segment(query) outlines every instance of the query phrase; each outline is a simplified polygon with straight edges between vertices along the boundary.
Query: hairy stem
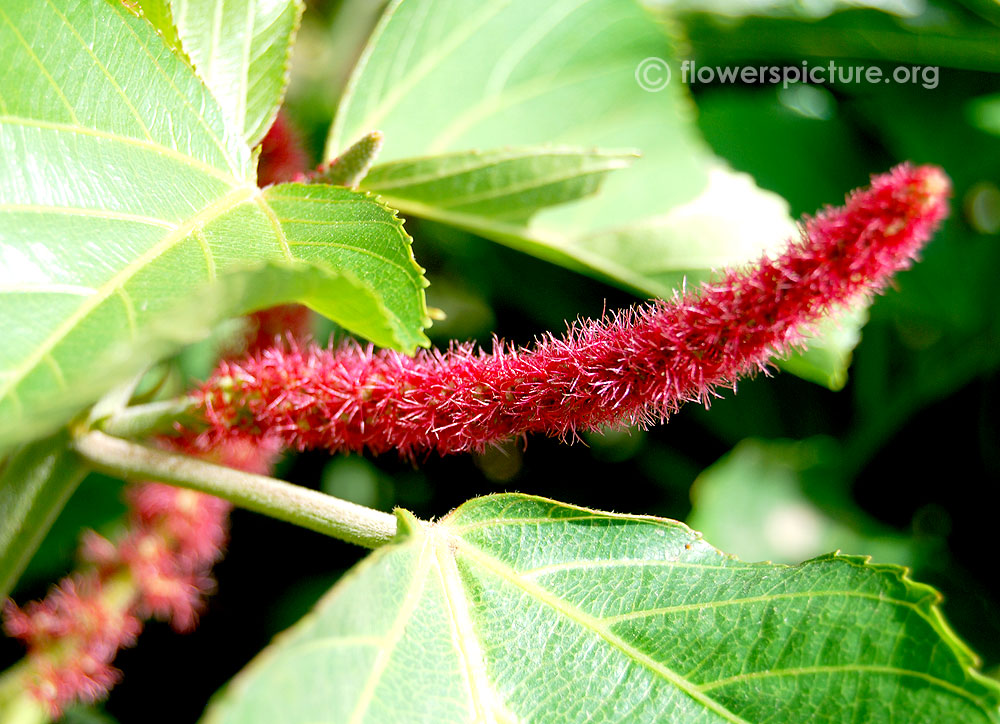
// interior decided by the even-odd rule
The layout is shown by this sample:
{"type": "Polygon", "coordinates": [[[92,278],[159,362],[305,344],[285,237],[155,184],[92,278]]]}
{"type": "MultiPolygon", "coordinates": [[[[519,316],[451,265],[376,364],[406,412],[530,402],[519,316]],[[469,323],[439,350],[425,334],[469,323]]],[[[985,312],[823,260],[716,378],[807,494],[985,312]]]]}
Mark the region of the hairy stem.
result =
{"type": "Polygon", "coordinates": [[[370,548],[376,548],[390,541],[396,533],[396,518],[391,514],[378,511],[273,478],[239,471],[186,456],[160,450],[110,436],[93,430],[77,438],[73,444],[74,449],[94,469],[119,477],[136,480],[154,480],[210,494],[227,500],[238,506],[313,530],[344,541],[370,548]]]}

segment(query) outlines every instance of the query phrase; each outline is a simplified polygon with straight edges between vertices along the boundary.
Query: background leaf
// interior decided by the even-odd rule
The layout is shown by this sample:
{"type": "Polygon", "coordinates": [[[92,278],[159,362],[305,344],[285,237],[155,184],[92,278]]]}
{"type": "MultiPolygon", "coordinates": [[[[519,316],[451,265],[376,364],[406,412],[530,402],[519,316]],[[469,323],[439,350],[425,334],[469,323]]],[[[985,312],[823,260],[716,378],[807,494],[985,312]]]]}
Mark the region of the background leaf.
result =
{"type": "Polygon", "coordinates": [[[675,83],[656,93],[644,91],[635,80],[636,66],[647,57],[671,57],[672,43],[661,27],[635,3],[612,0],[577,0],[556,5],[540,13],[536,4],[523,0],[508,3],[440,2],[433,0],[409,0],[392,4],[380,22],[342,100],[326,148],[329,159],[367,131],[377,128],[386,136],[379,163],[457,151],[550,143],[638,149],[642,157],[629,168],[610,176],[601,195],[571,206],[549,211],[522,233],[574,256],[576,237],[654,217],[693,199],[707,186],[710,155],[691,123],[687,97],[681,85],[675,83]],[[545,230],[557,230],[559,239],[542,238],[545,230]]]}
{"type": "Polygon", "coordinates": [[[74,453],[68,449],[69,435],[60,433],[52,437],[29,444],[13,451],[5,461],[0,463],[0,601],[6,598],[68,499],[86,474],[87,470],[74,453]]]}
{"type": "Polygon", "coordinates": [[[394,332],[375,341],[409,350],[424,342],[423,280],[409,250],[409,239],[393,212],[364,194],[323,186],[279,185],[262,192],[254,183],[250,148],[230,129],[213,98],[183,60],[169,50],[151,26],[117,4],[95,0],[42,3],[20,0],[0,7],[0,145],[6,150],[0,158],[0,314],[6,335],[0,355],[0,446],[49,432],[117,381],[103,366],[102,350],[121,350],[148,338],[143,328],[200,287],[227,272],[268,261],[319,262],[370,287],[379,303],[356,318],[368,320],[355,330],[362,334],[388,325],[394,332]],[[370,322],[378,314],[386,315],[385,324],[370,322]],[[42,56],[31,48],[48,48],[42,56]]]}
{"type": "Polygon", "coordinates": [[[923,4],[914,0],[657,0],[655,7],[674,12],[690,12],[713,13],[731,17],[754,15],[785,17],[799,17],[812,19],[825,17],[842,10],[860,8],[871,8],[906,17],[916,14],[923,9],[923,4]]]}
{"type": "Polygon", "coordinates": [[[238,131],[250,147],[257,145],[270,127],[280,106],[288,78],[288,68],[292,45],[303,9],[303,0],[169,0],[184,51],[217,100],[230,127],[238,131]]]}
{"type": "Polygon", "coordinates": [[[209,711],[207,722],[397,722],[548,722],[641,721],[678,722],[1000,722],[1000,687],[973,671],[974,659],[941,619],[934,590],[906,579],[904,568],[872,565],[863,558],[829,555],[793,567],[745,563],[719,552],[682,524],[663,519],[608,514],[514,494],[478,498],[427,528],[401,512],[402,541],[378,550],[344,578],[307,618],[276,642],[227,688],[209,711]]]}
{"type": "Polygon", "coordinates": [[[692,511],[686,522],[721,547],[738,555],[742,560],[793,563],[832,550],[872,556],[879,562],[913,566],[919,555],[917,543],[877,523],[861,513],[844,493],[837,465],[843,453],[833,438],[815,437],[800,441],[745,439],[717,462],[701,473],[691,489],[692,511]]]}

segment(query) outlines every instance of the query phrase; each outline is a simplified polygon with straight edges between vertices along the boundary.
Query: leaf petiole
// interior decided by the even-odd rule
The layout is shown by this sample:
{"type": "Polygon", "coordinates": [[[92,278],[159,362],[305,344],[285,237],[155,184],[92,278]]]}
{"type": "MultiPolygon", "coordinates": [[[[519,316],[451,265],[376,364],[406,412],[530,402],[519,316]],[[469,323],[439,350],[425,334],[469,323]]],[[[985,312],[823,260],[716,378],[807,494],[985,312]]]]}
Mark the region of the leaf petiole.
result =
{"type": "Polygon", "coordinates": [[[368,508],[309,489],[265,476],[243,472],[183,455],[156,449],[108,435],[99,431],[90,431],[75,439],[71,446],[89,466],[101,472],[127,479],[154,480],[217,496],[243,508],[264,514],[348,542],[373,549],[390,542],[396,534],[397,519],[391,514],[368,508]]]}

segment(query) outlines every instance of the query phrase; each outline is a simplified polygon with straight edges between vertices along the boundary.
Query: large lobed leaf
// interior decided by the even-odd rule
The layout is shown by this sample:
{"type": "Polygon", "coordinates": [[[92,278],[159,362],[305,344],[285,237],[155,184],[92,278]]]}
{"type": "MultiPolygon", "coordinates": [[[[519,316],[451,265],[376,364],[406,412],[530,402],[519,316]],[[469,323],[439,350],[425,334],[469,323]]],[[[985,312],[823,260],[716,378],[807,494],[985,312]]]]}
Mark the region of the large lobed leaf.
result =
{"type": "Polygon", "coordinates": [[[270,261],[317,263],[371,290],[375,303],[355,317],[341,314],[340,323],[380,344],[409,349],[426,342],[421,330],[427,324],[422,290],[426,283],[412,257],[408,238],[394,212],[365,194],[331,187],[288,184],[258,190],[250,148],[188,64],[168,48],[154,28],[119,5],[99,0],[14,0],[0,6],[0,274],[0,312],[6,340],[0,352],[0,446],[46,433],[115,383],[102,351],[149,344],[148,326],[202,286],[231,271],[270,261]]]}
{"type": "Polygon", "coordinates": [[[424,525],[401,512],[399,541],[377,551],[342,580],[308,617],[268,648],[218,696],[206,719],[212,724],[410,722],[646,722],[709,723],[960,722],[974,724],[1000,721],[1000,686],[974,671],[974,658],[941,619],[936,591],[908,579],[903,568],[869,564],[867,559],[833,554],[793,566],[745,563],[716,550],[683,524],[663,519],[604,513],[511,493],[472,500],[437,523],[424,525]]]}
{"type": "MultiPolygon", "coordinates": [[[[693,105],[683,84],[674,41],[636,0],[567,0],[546,4],[531,0],[396,0],[389,5],[354,72],[328,138],[327,159],[333,158],[370,130],[380,130],[386,138],[378,163],[360,187],[382,190],[383,176],[418,165],[423,176],[448,175],[457,159],[471,150],[544,144],[636,149],[641,157],[629,167],[607,175],[599,194],[582,199],[564,196],[561,205],[543,207],[506,195],[507,216],[497,216],[494,205],[458,210],[450,202],[455,184],[429,192],[427,186],[385,188],[393,206],[404,212],[449,223],[533,255],[619,285],[645,296],[668,297],[681,282],[706,278],[710,270],[755,260],[797,234],[783,199],[757,187],[747,175],[734,173],[711,154],[695,127],[693,105]],[[672,81],[656,92],[645,91],[636,79],[641,66],[651,61],[671,64],[672,81]]],[[[822,337],[817,354],[794,361],[793,373],[834,386],[842,383],[860,325],[845,317],[845,334],[822,337]]],[[[488,165],[463,175],[467,190],[487,183],[493,168],[488,165]]],[[[665,78],[660,65],[649,78],[665,78]]]]}

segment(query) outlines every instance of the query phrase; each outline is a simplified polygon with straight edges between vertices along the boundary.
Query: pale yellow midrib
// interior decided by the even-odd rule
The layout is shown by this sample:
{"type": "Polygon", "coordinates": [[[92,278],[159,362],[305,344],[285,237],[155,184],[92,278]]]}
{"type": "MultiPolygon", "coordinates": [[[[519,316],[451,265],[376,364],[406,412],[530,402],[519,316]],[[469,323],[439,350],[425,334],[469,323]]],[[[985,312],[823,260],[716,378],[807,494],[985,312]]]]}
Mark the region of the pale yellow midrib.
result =
{"type": "Polygon", "coordinates": [[[493,69],[484,84],[484,96],[498,95],[507,84],[511,75],[529,53],[537,48],[543,39],[571,15],[585,5],[588,0],[569,0],[569,2],[551,3],[544,13],[540,13],[534,20],[493,64],[493,69]]]}
{"type": "Polygon", "coordinates": [[[496,200],[508,196],[574,180],[574,179],[606,173],[617,168],[621,168],[625,164],[617,165],[607,164],[602,166],[584,170],[575,170],[565,173],[535,177],[529,180],[473,194],[462,196],[454,196],[447,201],[439,204],[440,208],[445,209],[486,201],[496,200]]]}
{"type": "Polygon", "coordinates": [[[247,14],[247,26],[244,32],[244,41],[242,49],[241,66],[241,72],[239,78],[239,90],[237,96],[237,106],[235,114],[237,125],[242,137],[247,138],[247,117],[248,107],[247,95],[249,91],[249,79],[251,63],[250,55],[256,17],[256,8],[250,8],[247,14]]]}
{"type": "Polygon", "coordinates": [[[6,398],[37,366],[80,322],[111,296],[117,293],[132,276],[171,249],[199,227],[260,195],[260,189],[248,184],[238,186],[208,205],[167,234],[157,243],[96,289],[95,293],[84,298],[84,302],[70,315],[19,365],[13,370],[0,389],[0,400],[6,398]]]}
{"type": "MultiPolygon", "coordinates": [[[[84,126],[77,124],[26,118],[19,116],[1,115],[0,125],[4,124],[64,132],[104,139],[127,145],[142,148],[171,159],[223,181],[228,185],[232,185],[234,178],[239,178],[238,172],[227,173],[203,161],[157,142],[152,142],[84,126]]],[[[227,162],[232,168],[232,161],[227,158],[227,162]]]]}
{"type": "Polygon", "coordinates": [[[840,673],[847,671],[865,671],[903,677],[915,678],[973,703],[981,709],[986,710],[987,706],[983,701],[960,687],[936,676],[923,672],[887,665],[851,663],[851,664],[792,667],[788,669],[770,669],[740,674],[708,682],[700,686],[699,690],[706,691],[746,681],[783,676],[802,676],[812,674],[840,673]]]}
{"type": "MultiPolygon", "coordinates": [[[[510,108],[550,92],[554,88],[552,78],[544,77],[522,82],[518,85],[507,88],[499,95],[484,97],[479,101],[452,117],[448,125],[441,129],[426,146],[425,152],[429,154],[440,153],[448,148],[452,143],[476,124],[496,113],[510,108]]],[[[582,80],[596,77],[592,69],[586,68],[578,72],[562,77],[557,87],[562,88],[578,83],[582,80]]],[[[613,66],[609,69],[603,69],[600,75],[608,75],[618,70],[613,66]]],[[[571,136],[560,137],[560,143],[570,143],[571,136]]],[[[572,136],[579,136],[579,125],[572,130],[572,136]]]]}
{"type": "Polygon", "coordinates": [[[110,72],[107,66],[96,56],[91,47],[65,15],[49,0],[45,1],[69,29],[85,52],[89,55],[96,66],[110,83],[125,106],[137,121],[148,141],[154,142],[151,129],[116,79],[110,72]]]}
{"type": "Polygon", "coordinates": [[[84,207],[58,206],[38,204],[0,203],[0,212],[34,213],[91,217],[100,219],[133,222],[171,230],[175,229],[177,224],[159,218],[125,212],[120,212],[103,209],[96,209],[84,207]]]}
{"type": "Polygon", "coordinates": [[[759,603],[769,603],[781,600],[805,599],[835,597],[864,599],[896,606],[909,608],[920,614],[916,603],[873,593],[848,590],[820,590],[818,591],[803,591],[787,592],[721,600],[716,600],[677,605],[631,612],[602,618],[603,622],[610,625],[620,622],[676,613],[680,613],[759,603]]]}
{"type": "Polygon", "coordinates": [[[487,677],[485,657],[475,633],[475,628],[468,608],[465,594],[450,546],[450,536],[439,536],[440,540],[436,541],[435,550],[441,582],[450,613],[449,619],[453,629],[455,645],[462,659],[471,701],[474,709],[477,724],[497,724],[496,709],[503,710],[487,677]]]}
{"type": "Polygon", "coordinates": [[[63,90],[55,80],[24,37],[18,28],[0,6],[0,18],[8,25],[27,54],[45,77],[68,112],[73,123],[78,124],[80,123],[73,106],[66,96],[63,90]]]}

